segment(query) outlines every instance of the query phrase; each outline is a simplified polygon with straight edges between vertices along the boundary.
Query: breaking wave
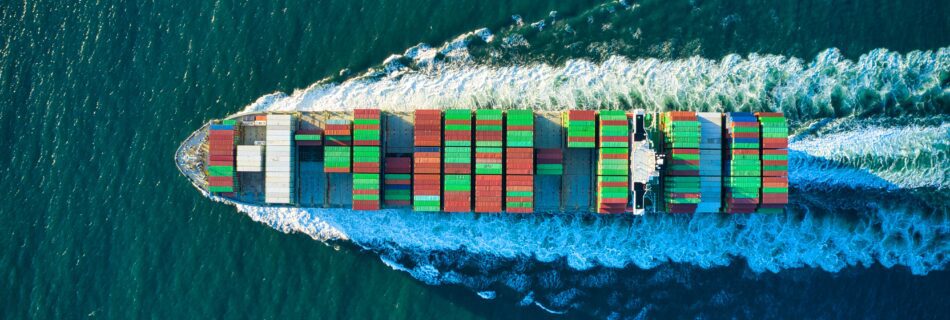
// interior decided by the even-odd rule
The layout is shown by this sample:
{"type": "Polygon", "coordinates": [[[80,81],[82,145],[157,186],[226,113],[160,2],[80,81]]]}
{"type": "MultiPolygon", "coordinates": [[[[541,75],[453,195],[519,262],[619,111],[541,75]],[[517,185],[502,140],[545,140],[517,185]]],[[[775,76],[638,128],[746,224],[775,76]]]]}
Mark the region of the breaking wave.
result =
{"type": "MultiPolygon", "coordinates": [[[[372,250],[417,252],[421,253],[463,251],[468,254],[504,259],[527,258],[541,262],[564,261],[571,269],[586,270],[594,267],[651,269],[666,263],[684,263],[706,268],[729,265],[733,260],[742,259],[756,272],[777,272],[787,268],[812,267],[834,272],[849,266],[870,266],[876,262],[887,267],[904,266],[917,275],[943,268],[950,258],[947,239],[950,221],[940,210],[921,204],[919,208],[865,199],[848,203],[846,209],[861,211],[857,216],[820,212],[840,210],[817,200],[799,197],[802,203],[790,205],[789,213],[781,215],[703,215],[683,216],[660,214],[628,219],[565,215],[537,215],[533,216],[426,213],[397,210],[359,212],[343,209],[270,208],[237,204],[238,210],[280,231],[304,233],[319,241],[346,240],[372,250]]],[[[432,265],[405,269],[427,283],[440,283],[444,275],[432,265]]],[[[900,197],[883,193],[878,196],[900,197]]]]}
{"type": "Polygon", "coordinates": [[[246,111],[275,110],[344,110],[373,107],[395,110],[411,110],[417,108],[481,107],[526,108],[545,110],[600,108],[641,108],[650,111],[677,110],[713,111],[783,111],[793,122],[820,118],[875,115],[946,114],[950,102],[950,48],[901,54],[878,48],[854,61],[845,59],[837,49],[827,49],[809,63],[794,57],[751,54],[746,57],[731,54],[717,61],[698,57],[676,60],[636,59],[614,56],[598,63],[586,60],[570,60],[558,66],[544,64],[497,66],[473,64],[465,55],[464,37],[437,49],[422,45],[411,48],[403,55],[389,58],[384,66],[342,83],[318,83],[289,95],[278,93],[266,96],[248,107],[246,111]],[[433,57],[444,57],[437,62],[433,57]]]}

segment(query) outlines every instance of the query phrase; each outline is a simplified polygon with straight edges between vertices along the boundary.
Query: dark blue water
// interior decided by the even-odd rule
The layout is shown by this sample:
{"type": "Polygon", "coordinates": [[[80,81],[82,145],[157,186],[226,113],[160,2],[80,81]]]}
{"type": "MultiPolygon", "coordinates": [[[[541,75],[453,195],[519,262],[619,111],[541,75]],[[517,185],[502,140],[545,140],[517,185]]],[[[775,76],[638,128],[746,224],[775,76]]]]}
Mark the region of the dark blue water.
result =
{"type": "MultiPolygon", "coordinates": [[[[0,188],[6,195],[0,206],[0,232],[8,236],[0,248],[0,299],[3,318],[545,318],[562,311],[575,318],[724,318],[945,318],[950,277],[944,267],[948,259],[948,112],[950,104],[950,31],[949,4],[939,1],[802,2],[654,1],[601,3],[594,1],[519,1],[502,5],[480,1],[286,1],[255,4],[240,2],[7,2],[0,3],[0,133],[8,148],[0,158],[0,188]],[[352,106],[354,98],[413,107],[427,102],[417,94],[461,87],[459,104],[527,103],[534,108],[562,107],[571,102],[651,109],[787,109],[806,149],[789,218],[701,218],[691,221],[656,219],[591,226],[553,218],[500,223],[563,234],[605,234],[603,239],[625,239],[619,266],[609,263],[606,252],[577,247],[575,257],[541,255],[558,237],[518,239],[541,247],[493,252],[429,237],[435,248],[427,251],[381,229],[379,239],[352,232],[347,240],[316,241],[307,235],[284,233],[197,193],[176,170],[171,157],[181,141],[205,121],[234,113],[268,93],[305,88],[317,82],[351,95],[315,95],[317,101],[352,106]],[[485,26],[494,37],[490,42],[476,39],[428,59],[397,57],[405,76],[382,72],[371,86],[415,86],[419,91],[354,91],[352,79],[370,69],[384,70],[386,58],[423,42],[438,46],[485,26]],[[734,250],[717,247],[727,259],[675,254],[690,233],[712,241],[741,243],[734,250]],[[657,76],[637,86],[579,86],[586,77],[606,79],[617,70],[653,70],[657,76]],[[543,64],[556,68],[576,66],[622,66],[586,72],[539,70],[537,79],[520,72],[543,64]],[[518,101],[504,91],[544,83],[518,101]],[[644,243],[656,248],[657,260],[639,261],[644,243]],[[597,91],[594,97],[548,95],[557,91],[597,91]],[[785,227],[792,241],[759,231],[785,227]],[[491,82],[484,79],[528,79],[523,82],[491,82]],[[805,247],[836,248],[802,253],[805,247]],[[685,92],[674,83],[702,91],[685,92]],[[653,66],[651,57],[670,65],[653,66]]],[[[457,218],[451,221],[489,239],[498,221],[457,218]]],[[[342,231],[357,231],[349,218],[333,220],[342,231]]]]}

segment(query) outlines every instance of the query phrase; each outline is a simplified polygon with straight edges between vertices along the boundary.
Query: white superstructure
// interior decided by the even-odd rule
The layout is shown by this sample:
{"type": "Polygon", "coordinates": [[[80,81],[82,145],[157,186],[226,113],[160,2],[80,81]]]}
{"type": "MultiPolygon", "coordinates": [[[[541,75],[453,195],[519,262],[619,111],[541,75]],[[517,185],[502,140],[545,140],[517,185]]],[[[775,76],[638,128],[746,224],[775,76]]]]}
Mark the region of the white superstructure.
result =
{"type": "Polygon", "coordinates": [[[292,204],[295,194],[294,185],[295,187],[294,175],[295,157],[292,139],[295,126],[294,115],[276,114],[267,115],[266,129],[265,158],[265,202],[276,204],[292,204]]]}

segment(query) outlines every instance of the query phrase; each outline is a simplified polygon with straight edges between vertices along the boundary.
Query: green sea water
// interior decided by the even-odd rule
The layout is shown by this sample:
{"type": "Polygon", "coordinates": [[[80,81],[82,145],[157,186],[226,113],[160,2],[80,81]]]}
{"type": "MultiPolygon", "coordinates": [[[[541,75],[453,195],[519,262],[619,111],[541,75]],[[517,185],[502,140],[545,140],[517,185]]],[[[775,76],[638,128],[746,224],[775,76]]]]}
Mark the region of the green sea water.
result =
{"type": "Polygon", "coordinates": [[[516,1],[502,4],[485,1],[286,1],[258,2],[101,1],[97,2],[9,1],[0,2],[0,137],[7,147],[0,159],[0,222],[4,241],[0,249],[0,317],[10,319],[252,318],[399,319],[436,318],[527,318],[552,316],[540,309],[520,307],[510,301],[477,299],[470,291],[456,286],[429,286],[383,264],[376,255],[345,243],[322,244],[302,235],[285,235],[200,195],[176,170],[172,157],[180,142],[205,121],[234,113],[261,96],[276,91],[290,92],[347,70],[359,72],[420,42],[439,43],[480,27],[521,33],[536,47],[493,54],[490,46],[474,55],[495,64],[537,60],[556,62],[573,57],[601,58],[607,53],[638,57],[678,58],[698,55],[716,59],[727,53],[765,52],[807,57],[834,46],[854,57],[876,47],[901,51],[933,49],[950,44],[950,7],[941,1],[873,1],[836,4],[830,1],[729,2],[725,1],[643,1],[637,15],[621,22],[600,20],[599,1],[516,1]],[[580,18],[570,38],[529,28],[531,22],[551,17],[580,18]],[[518,27],[511,16],[519,15],[527,25],[518,27]]]}

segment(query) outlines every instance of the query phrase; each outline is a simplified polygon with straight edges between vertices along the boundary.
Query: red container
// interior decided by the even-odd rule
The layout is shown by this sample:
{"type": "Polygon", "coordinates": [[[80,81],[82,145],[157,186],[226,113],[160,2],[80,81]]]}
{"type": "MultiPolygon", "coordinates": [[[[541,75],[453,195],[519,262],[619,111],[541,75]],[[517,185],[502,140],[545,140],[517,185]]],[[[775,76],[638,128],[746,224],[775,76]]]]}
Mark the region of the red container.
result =
{"type": "Polygon", "coordinates": [[[470,164],[445,163],[444,173],[448,174],[471,174],[472,169],[470,164]]]}
{"type": "Polygon", "coordinates": [[[734,132],[729,134],[730,137],[737,138],[759,138],[759,133],[755,132],[734,132]]]}
{"type": "Polygon", "coordinates": [[[209,161],[209,163],[210,166],[233,166],[234,164],[234,162],[229,160],[227,161],[218,161],[213,160],[209,161]]]}
{"type": "Polygon", "coordinates": [[[378,140],[354,140],[352,145],[359,146],[380,146],[380,141],[378,140]]]}
{"type": "Polygon", "coordinates": [[[788,155],[788,150],[786,149],[764,149],[760,151],[763,153],[761,154],[768,155],[788,155]]]}
{"type": "Polygon", "coordinates": [[[629,186],[627,182],[624,182],[620,181],[622,182],[602,182],[598,183],[598,186],[601,187],[625,187],[629,186]]]}
{"type": "MultiPolygon", "coordinates": [[[[757,155],[759,154],[759,150],[753,149],[732,149],[727,152],[729,153],[735,154],[750,155],[757,155]]],[[[698,149],[697,152],[698,154],[698,149]]]]}
{"type": "Polygon", "coordinates": [[[332,135],[330,132],[333,131],[344,131],[348,132],[351,128],[351,124],[326,124],[325,127],[327,134],[332,135]]]}
{"type": "Polygon", "coordinates": [[[603,126],[624,126],[628,125],[628,121],[626,120],[600,120],[600,125],[603,126]]]}
{"type": "Polygon", "coordinates": [[[732,127],[759,127],[759,125],[758,123],[754,121],[749,121],[751,122],[732,122],[732,127]]]}
{"type": "Polygon", "coordinates": [[[596,115],[596,111],[586,110],[568,110],[568,116],[569,120],[595,120],[596,115]]]}
{"type": "Polygon", "coordinates": [[[727,203],[732,204],[744,204],[753,205],[758,204],[759,200],[760,199],[750,198],[732,198],[730,193],[727,190],[725,199],[727,203]]]}
{"type": "Polygon", "coordinates": [[[625,136],[601,136],[601,141],[606,142],[627,142],[629,138],[630,137],[625,136]]]}
{"type": "Polygon", "coordinates": [[[695,212],[698,206],[695,204],[668,204],[667,209],[668,213],[683,213],[687,214],[695,212]]]}
{"type": "Polygon", "coordinates": [[[779,170],[777,171],[763,170],[762,172],[762,176],[765,177],[787,177],[788,175],[788,171],[779,170]]]}
{"type": "Polygon", "coordinates": [[[211,186],[234,186],[234,178],[232,177],[215,177],[211,176],[213,177],[208,177],[208,184],[211,186]]]}
{"type": "Polygon", "coordinates": [[[348,173],[350,172],[350,168],[349,167],[339,168],[328,167],[324,167],[324,172],[329,173],[348,173]]]}

